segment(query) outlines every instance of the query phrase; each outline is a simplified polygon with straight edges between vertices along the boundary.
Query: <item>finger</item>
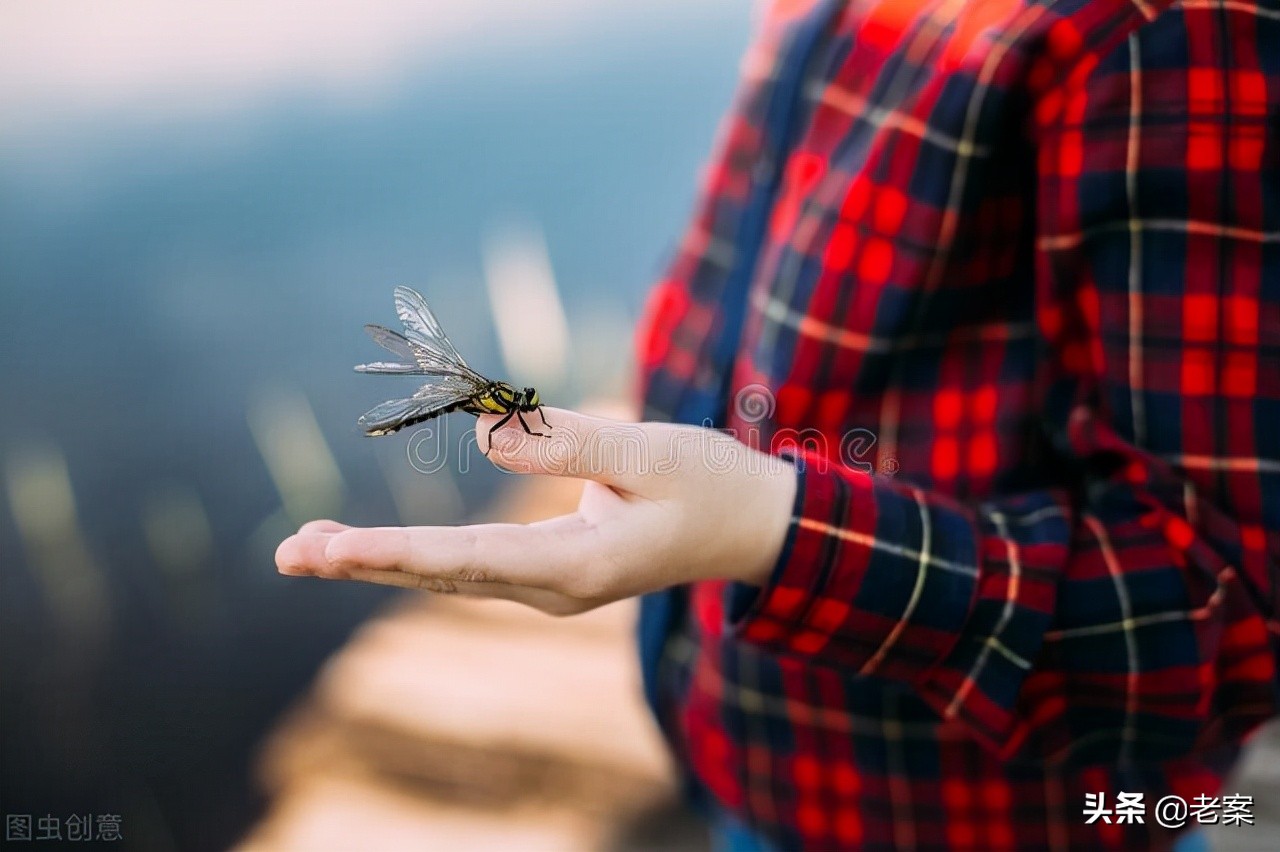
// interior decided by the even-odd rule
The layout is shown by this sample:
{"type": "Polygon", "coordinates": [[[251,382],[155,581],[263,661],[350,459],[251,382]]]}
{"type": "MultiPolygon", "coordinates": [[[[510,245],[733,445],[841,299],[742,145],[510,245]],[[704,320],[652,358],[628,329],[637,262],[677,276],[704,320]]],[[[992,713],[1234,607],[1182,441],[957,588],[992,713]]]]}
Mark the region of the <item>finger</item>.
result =
{"type": "Polygon", "coordinates": [[[349,571],[346,579],[375,584],[442,594],[456,594],[468,597],[507,600],[523,604],[551,614],[561,615],[584,611],[599,604],[595,601],[577,599],[561,593],[526,586],[495,582],[471,582],[432,578],[396,570],[381,570],[357,568],[349,571]]]}
{"type": "Polygon", "coordinates": [[[582,562],[584,523],[574,515],[539,524],[491,524],[459,527],[353,528],[329,537],[325,547],[325,570],[345,574],[361,569],[396,570],[428,578],[477,583],[505,583],[559,591],[582,562]]]}
{"type": "Polygon", "coordinates": [[[591,416],[568,410],[543,407],[549,427],[544,426],[536,413],[524,415],[532,431],[546,433],[541,436],[526,433],[516,418],[512,418],[500,429],[490,432],[505,415],[482,415],[477,422],[477,438],[482,449],[488,448],[490,461],[512,472],[545,474],[595,480],[607,485],[628,490],[642,488],[644,477],[651,469],[664,448],[661,440],[655,440],[663,430],[660,424],[629,423],[591,416]]]}
{"type": "Polygon", "coordinates": [[[328,564],[325,549],[333,533],[301,531],[281,542],[277,549],[275,556],[278,571],[282,574],[294,576],[314,575],[328,568],[328,564]]]}
{"type": "Polygon", "coordinates": [[[356,581],[443,594],[460,594],[466,596],[510,600],[553,614],[569,614],[583,611],[597,604],[592,601],[575,599],[567,595],[533,587],[497,582],[472,582],[429,576],[392,569],[352,568],[336,568],[330,564],[324,554],[325,546],[332,537],[332,533],[313,533],[291,537],[278,549],[278,562],[281,573],[296,576],[313,576],[323,579],[356,581]]]}

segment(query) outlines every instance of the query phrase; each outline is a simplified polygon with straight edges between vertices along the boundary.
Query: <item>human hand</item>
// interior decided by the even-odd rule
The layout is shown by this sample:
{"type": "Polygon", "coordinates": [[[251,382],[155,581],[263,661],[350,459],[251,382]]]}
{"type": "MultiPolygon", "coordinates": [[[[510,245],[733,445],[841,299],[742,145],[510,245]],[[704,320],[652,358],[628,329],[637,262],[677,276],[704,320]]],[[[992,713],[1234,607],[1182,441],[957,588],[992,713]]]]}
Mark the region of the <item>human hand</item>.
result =
{"type": "MultiPolygon", "coordinates": [[[[577,512],[532,524],[356,528],[329,521],[310,522],[279,546],[275,558],[281,574],[343,579],[515,600],[553,614],[574,614],[623,598],[687,582],[718,578],[762,586],[781,552],[796,488],[796,474],[790,462],[757,451],[715,430],[659,423],[623,423],[548,407],[549,437],[528,436],[515,423],[494,433],[489,460],[510,471],[587,479],[577,512]]],[[[482,448],[497,415],[484,415],[475,426],[482,448]]]]}

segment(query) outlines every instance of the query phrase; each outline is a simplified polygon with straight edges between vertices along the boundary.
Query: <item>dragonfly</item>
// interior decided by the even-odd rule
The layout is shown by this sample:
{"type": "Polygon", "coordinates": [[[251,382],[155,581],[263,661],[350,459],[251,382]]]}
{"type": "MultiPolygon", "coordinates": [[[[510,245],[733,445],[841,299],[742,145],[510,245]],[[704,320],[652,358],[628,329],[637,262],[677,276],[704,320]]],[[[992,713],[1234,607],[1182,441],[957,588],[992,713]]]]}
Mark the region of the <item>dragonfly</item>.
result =
{"type": "Polygon", "coordinates": [[[499,414],[504,416],[488,431],[488,437],[515,417],[528,434],[546,437],[545,433],[531,430],[524,416],[536,412],[549,430],[538,392],[532,386],[519,389],[508,383],[490,379],[471,369],[450,341],[424,298],[412,288],[400,286],[393,291],[396,312],[404,328],[403,334],[376,324],[364,325],[365,330],[376,343],[397,357],[396,361],[382,361],[358,365],[354,369],[360,373],[429,376],[440,380],[422,385],[411,397],[390,400],[374,407],[360,417],[357,424],[370,437],[390,435],[404,428],[458,410],[474,414],[499,414]]]}

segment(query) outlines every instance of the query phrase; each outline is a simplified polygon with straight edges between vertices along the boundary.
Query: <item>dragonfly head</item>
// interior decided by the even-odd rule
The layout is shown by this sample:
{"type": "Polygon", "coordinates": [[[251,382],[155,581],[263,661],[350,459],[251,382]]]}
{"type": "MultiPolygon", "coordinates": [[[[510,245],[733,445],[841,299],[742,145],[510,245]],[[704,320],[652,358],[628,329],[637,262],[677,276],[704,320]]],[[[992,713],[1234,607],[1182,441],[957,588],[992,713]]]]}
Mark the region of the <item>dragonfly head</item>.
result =
{"type": "Polygon", "coordinates": [[[520,409],[523,411],[532,411],[541,405],[540,397],[537,391],[531,387],[525,387],[520,397],[520,409]]]}

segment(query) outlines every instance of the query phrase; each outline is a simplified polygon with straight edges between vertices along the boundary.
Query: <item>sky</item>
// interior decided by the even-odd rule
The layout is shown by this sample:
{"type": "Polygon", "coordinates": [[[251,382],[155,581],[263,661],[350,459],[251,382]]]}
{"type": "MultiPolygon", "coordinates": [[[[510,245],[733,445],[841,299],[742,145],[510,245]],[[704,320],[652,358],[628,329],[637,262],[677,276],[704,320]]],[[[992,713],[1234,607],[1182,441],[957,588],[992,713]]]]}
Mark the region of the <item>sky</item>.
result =
{"type": "Polygon", "coordinates": [[[358,5],[321,0],[305,3],[282,0],[221,0],[215,3],[175,3],[170,0],[50,0],[0,4],[0,129],[0,139],[31,133],[49,123],[132,110],[206,113],[240,109],[283,92],[308,91],[355,102],[373,99],[409,74],[421,75],[426,68],[442,74],[468,61],[502,62],[504,57],[531,48],[536,52],[604,24],[631,26],[656,38],[665,30],[740,20],[751,5],[747,0],[649,0],[641,5],[599,0],[540,0],[532,3],[507,0],[368,0],[358,5]]]}

